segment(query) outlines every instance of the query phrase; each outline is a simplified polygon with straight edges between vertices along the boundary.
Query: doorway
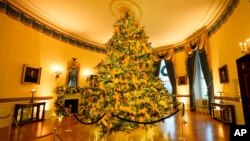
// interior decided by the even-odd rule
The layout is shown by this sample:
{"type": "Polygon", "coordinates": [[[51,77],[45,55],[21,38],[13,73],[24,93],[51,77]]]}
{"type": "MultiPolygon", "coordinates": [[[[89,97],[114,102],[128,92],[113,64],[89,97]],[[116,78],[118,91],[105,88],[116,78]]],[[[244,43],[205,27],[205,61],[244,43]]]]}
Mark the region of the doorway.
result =
{"type": "Polygon", "coordinates": [[[240,88],[241,93],[241,97],[243,110],[245,122],[246,125],[250,125],[250,55],[246,55],[236,60],[237,66],[238,75],[240,88]]]}

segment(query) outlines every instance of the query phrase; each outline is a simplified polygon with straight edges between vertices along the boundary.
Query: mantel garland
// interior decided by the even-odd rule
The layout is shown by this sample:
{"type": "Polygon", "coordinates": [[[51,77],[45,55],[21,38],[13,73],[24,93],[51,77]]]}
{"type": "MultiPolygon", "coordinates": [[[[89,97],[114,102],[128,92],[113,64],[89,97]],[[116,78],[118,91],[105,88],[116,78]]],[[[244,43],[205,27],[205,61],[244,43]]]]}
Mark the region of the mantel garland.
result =
{"type": "Polygon", "coordinates": [[[74,86],[59,86],[56,88],[56,92],[57,94],[60,93],[69,94],[73,94],[82,93],[83,92],[85,88],[84,87],[74,86]]]}

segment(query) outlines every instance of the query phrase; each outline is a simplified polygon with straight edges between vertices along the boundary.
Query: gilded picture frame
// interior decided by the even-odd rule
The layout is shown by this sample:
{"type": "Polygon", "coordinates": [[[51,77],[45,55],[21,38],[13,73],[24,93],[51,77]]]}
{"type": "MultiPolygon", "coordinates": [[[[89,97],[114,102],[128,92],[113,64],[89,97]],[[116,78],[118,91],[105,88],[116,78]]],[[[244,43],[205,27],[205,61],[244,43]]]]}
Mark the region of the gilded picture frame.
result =
{"type": "Polygon", "coordinates": [[[179,76],[178,77],[178,85],[186,85],[187,83],[187,79],[186,75],[181,75],[179,76]]]}
{"type": "Polygon", "coordinates": [[[218,69],[219,71],[219,75],[220,83],[229,83],[229,78],[227,65],[224,65],[218,69]]]}
{"type": "Polygon", "coordinates": [[[42,69],[41,67],[29,66],[31,65],[24,64],[23,67],[22,78],[21,83],[24,84],[40,84],[41,73],[42,69]]]}

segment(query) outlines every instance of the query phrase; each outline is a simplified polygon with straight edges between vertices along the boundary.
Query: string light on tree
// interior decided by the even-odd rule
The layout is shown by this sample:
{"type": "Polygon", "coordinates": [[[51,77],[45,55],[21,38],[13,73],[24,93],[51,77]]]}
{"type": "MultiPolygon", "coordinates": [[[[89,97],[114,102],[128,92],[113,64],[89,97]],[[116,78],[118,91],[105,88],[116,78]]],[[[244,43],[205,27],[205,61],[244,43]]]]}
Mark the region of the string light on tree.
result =
{"type": "Polygon", "coordinates": [[[134,17],[131,13],[126,12],[113,24],[114,31],[113,35],[106,45],[107,53],[106,58],[99,63],[95,68],[97,71],[97,76],[95,81],[96,85],[85,90],[83,96],[83,102],[81,107],[80,114],[75,117],[84,123],[95,123],[100,129],[100,135],[103,135],[114,132],[121,131],[131,132],[135,129],[140,128],[146,129],[155,123],[163,120],[167,115],[171,114],[173,107],[172,97],[165,88],[163,83],[159,78],[154,76],[154,72],[155,70],[153,66],[155,59],[157,58],[152,49],[151,45],[148,41],[149,38],[146,34],[144,29],[134,17]]]}

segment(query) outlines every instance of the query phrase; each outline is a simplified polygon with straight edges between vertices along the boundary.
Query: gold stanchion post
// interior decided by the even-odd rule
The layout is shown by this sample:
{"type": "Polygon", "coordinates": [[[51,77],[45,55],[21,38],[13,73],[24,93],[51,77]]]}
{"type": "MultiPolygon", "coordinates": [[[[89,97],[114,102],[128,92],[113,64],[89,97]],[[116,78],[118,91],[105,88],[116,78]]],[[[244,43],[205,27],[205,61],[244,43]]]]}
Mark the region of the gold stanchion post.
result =
{"type": "Polygon", "coordinates": [[[70,121],[71,107],[73,106],[69,105],[69,108],[68,113],[69,111],[68,116],[68,128],[64,131],[67,132],[72,132],[72,129],[70,129],[70,121]]]}
{"type": "Polygon", "coordinates": [[[55,126],[54,131],[54,141],[56,141],[57,128],[55,126]]]}
{"type": "Polygon", "coordinates": [[[12,120],[13,122],[12,118],[12,114],[10,114],[9,117],[9,124],[8,135],[7,139],[10,141],[11,132],[12,124],[12,120]]]}
{"type": "Polygon", "coordinates": [[[187,137],[185,137],[185,135],[184,131],[185,125],[187,122],[185,118],[185,106],[183,102],[183,107],[182,111],[183,109],[182,113],[183,111],[181,123],[182,125],[182,131],[181,135],[178,140],[181,141],[188,141],[187,137]]]}

